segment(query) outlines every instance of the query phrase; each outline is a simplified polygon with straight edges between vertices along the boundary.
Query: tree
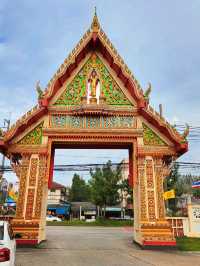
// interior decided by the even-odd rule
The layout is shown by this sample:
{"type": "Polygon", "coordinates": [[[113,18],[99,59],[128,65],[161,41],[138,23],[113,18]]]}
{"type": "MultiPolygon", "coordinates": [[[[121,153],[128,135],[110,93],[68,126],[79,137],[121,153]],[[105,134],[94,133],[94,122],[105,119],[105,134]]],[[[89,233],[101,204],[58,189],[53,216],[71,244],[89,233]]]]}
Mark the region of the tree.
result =
{"type": "MultiPolygon", "coordinates": [[[[180,192],[178,188],[177,183],[179,182],[181,175],[179,173],[179,166],[178,164],[174,164],[170,173],[170,175],[166,178],[164,182],[164,186],[166,191],[169,190],[174,189],[175,191],[175,195],[178,196],[180,195],[180,192]]],[[[173,199],[169,199],[167,203],[167,208],[168,208],[172,210],[172,212],[176,212],[177,211],[176,202],[177,204],[177,199],[175,198],[173,199]]]]}
{"type": "Polygon", "coordinates": [[[200,197],[200,190],[198,189],[192,189],[192,182],[195,181],[199,180],[199,177],[193,176],[191,174],[185,175],[181,175],[179,172],[179,165],[177,164],[175,164],[172,169],[171,173],[170,174],[165,180],[165,190],[167,190],[174,189],[175,191],[176,198],[174,199],[169,199],[168,202],[168,208],[172,210],[172,212],[176,213],[178,210],[177,206],[178,198],[185,194],[185,195],[189,195],[193,196],[197,198],[200,197]]]}
{"type": "Polygon", "coordinates": [[[167,190],[174,189],[175,188],[175,184],[177,183],[181,176],[179,173],[179,166],[178,164],[174,164],[171,171],[169,176],[165,179],[166,185],[166,189],[167,187],[166,191],[167,190]]]}
{"type": "Polygon", "coordinates": [[[82,179],[79,175],[75,173],[72,180],[72,185],[70,191],[70,197],[69,195],[70,201],[78,201],[82,202],[85,201],[89,201],[90,199],[90,189],[89,185],[84,182],[86,181],[82,179]]]}
{"type": "Polygon", "coordinates": [[[192,182],[195,181],[199,181],[200,179],[200,177],[198,176],[193,176],[190,174],[186,174],[188,175],[182,175],[179,181],[178,183],[177,181],[177,189],[179,190],[180,196],[183,194],[189,194],[191,195],[195,198],[199,198],[200,196],[200,189],[198,189],[192,188],[192,182]]]}
{"type": "Polygon", "coordinates": [[[105,207],[108,205],[116,205],[119,201],[119,192],[118,194],[119,187],[118,183],[121,178],[121,165],[120,165],[115,169],[112,168],[112,164],[110,160],[103,166],[103,168],[102,169],[98,168],[95,169],[95,171],[90,170],[91,178],[89,182],[91,189],[91,198],[94,204],[101,207],[105,207]]]}

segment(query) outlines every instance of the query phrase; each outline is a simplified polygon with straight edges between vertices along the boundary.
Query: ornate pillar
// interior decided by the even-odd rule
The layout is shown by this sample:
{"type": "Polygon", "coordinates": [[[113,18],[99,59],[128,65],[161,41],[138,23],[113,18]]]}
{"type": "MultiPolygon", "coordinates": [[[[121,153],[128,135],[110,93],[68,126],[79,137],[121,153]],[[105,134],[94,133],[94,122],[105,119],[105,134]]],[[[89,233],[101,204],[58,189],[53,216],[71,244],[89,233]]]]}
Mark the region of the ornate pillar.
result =
{"type": "Polygon", "coordinates": [[[163,193],[163,179],[166,172],[166,166],[161,158],[157,158],[150,156],[143,156],[138,158],[137,162],[138,172],[138,181],[134,188],[134,199],[138,198],[138,203],[134,209],[135,214],[134,217],[137,221],[134,225],[134,240],[138,243],[143,246],[175,246],[176,242],[173,236],[171,228],[165,217],[165,213],[163,193]]]}
{"type": "Polygon", "coordinates": [[[15,165],[14,168],[19,176],[20,185],[19,190],[19,196],[17,204],[16,216],[12,223],[13,229],[17,239],[18,243],[32,244],[36,244],[45,239],[46,209],[46,201],[48,189],[47,186],[47,154],[26,154],[22,156],[22,160],[20,165],[15,165]]]}

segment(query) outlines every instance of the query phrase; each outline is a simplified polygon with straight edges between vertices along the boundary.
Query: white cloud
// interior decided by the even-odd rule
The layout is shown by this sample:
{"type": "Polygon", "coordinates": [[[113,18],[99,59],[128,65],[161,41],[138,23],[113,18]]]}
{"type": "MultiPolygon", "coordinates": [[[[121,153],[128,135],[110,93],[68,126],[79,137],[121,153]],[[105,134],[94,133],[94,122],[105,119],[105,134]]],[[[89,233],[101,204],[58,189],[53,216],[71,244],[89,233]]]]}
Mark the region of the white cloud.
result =
{"type": "MultiPolygon", "coordinates": [[[[55,1],[47,0],[11,1],[1,0],[0,9],[0,43],[0,121],[10,112],[12,112],[13,121],[27,111],[36,104],[36,94],[34,88],[35,81],[39,79],[44,86],[50,80],[57,68],[63,61],[82,35],[89,27],[92,19],[94,6],[97,5],[97,12],[104,30],[133,72],[143,87],[150,81],[153,88],[151,99],[152,105],[158,109],[158,104],[163,102],[164,114],[170,121],[183,123],[188,122],[196,125],[200,124],[199,118],[200,110],[199,100],[200,96],[200,78],[199,74],[200,56],[199,50],[200,42],[200,15],[199,17],[200,7],[199,1],[178,0],[174,1],[164,1],[161,6],[159,0],[153,0],[149,2],[143,0],[139,1],[124,1],[116,0],[114,5],[112,0],[93,1],[87,0],[68,1],[60,0],[59,4],[55,1]]],[[[187,160],[198,160],[198,151],[199,143],[195,143],[187,156],[187,160]]]]}

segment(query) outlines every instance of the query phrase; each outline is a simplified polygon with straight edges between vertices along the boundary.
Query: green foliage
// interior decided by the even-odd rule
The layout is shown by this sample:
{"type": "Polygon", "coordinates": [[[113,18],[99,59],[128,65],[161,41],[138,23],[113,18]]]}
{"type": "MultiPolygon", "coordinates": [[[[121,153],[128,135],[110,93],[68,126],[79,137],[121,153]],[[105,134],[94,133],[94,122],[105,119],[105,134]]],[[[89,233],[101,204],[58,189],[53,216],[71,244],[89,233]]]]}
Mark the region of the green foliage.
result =
{"type": "Polygon", "coordinates": [[[179,180],[181,176],[178,171],[179,171],[179,167],[178,164],[174,164],[170,174],[169,177],[168,176],[165,180],[166,183],[167,181],[166,188],[167,186],[167,190],[174,189],[176,184],[179,180]]]}
{"type": "Polygon", "coordinates": [[[177,240],[177,246],[179,250],[186,251],[200,251],[200,238],[184,237],[183,238],[179,238],[175,239],[177,240]]]}
{"type": "Polygon", "coordinates": [[[178,174],[178,177],[174,185],[175,190],[176,192],[176,196],[179,197],[183,195],[184,194],[189,194],[193,196],[194,197],[200,197],[200,189],[193,189],[192,186],[192,182],[194,181],[198,181],[200,178],[195,176],[193,176],[190,174],[186,175],[182,175],[178,174]]]}
{"type": "Polygon", "coordinates": [[[47,222],[47,225],[50,226],[99,226],[112,227],[129,226],[133,226],[133,221],[131,220],[114,220],[98,218],[96,221],[90,222],[86,222],[82,220],[63,221],[61,222],[47,222]]]}
{"type": "Polygon", "coordinates": [[[192,189],[192,195],[196,198],[200,198],[200,189],[198,188],[194,189],[192,189]]]}
{"type": "Polygon", "coordinates": [[[89,185],[84,182],[86,181],[82,179],[79,175],[75,173],[73,177],[72,184],[70,191],[70,201],[79,201],[81,202],[86,201],[90,201],[90,189],[89,185]]]}
{"type": "Polygon", "coordinates": [[[177,204],[178,198],[185,194],[195,197],[199,198],[200,196],[200,189],[193,189],[192,186],[192,182],[195,181],[199,180],[199,177],[195,177],[190,174],[188,175],[181,175],[179,172],[179,168],[178,164],[175,164],[173,167],[171,172],[169,176],[165,179],[164,183],[165,191],[173,189],[175,190],[176,199],[169,199],[168,202],[168,207],[172,212],[173,216],[174,215],[176,214],[178,210],[176,206],[177,206],[177,204]]]}
{"type": "Polygon", "coordinates": [[[95,171],[90,171],[91,176],[91,180],[89,182],[91,189],[91,198],[95,205],[100,206],[100,207],[110,205],[116,205],[119,201],[119,192],[118,194],[119,187],[118,183],[121,178],[121,166],[118,166],[117,169],[113,169],[111,161],[109,160],[103,167],[102,169],[98,168],[95,169],[95,171]]]}

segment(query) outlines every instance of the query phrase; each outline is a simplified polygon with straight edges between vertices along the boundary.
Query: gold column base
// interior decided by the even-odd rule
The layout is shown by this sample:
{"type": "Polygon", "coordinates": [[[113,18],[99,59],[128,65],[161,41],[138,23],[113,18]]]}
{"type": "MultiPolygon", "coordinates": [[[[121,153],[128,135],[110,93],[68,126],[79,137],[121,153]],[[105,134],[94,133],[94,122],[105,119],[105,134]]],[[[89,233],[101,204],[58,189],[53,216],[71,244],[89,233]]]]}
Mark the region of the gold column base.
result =
{"type": "Polygon", "coordinates": [[[166,247],[172,247],[176,246],[176,241],[174,237],[170,226],[168,222],[166,221],[162,221],[160,222],[149,222],[141,223],[140,227],[136,230],[134,230],[134,239],[140,246],[145,247],[161,247],[159,246],[166,247]]]}

